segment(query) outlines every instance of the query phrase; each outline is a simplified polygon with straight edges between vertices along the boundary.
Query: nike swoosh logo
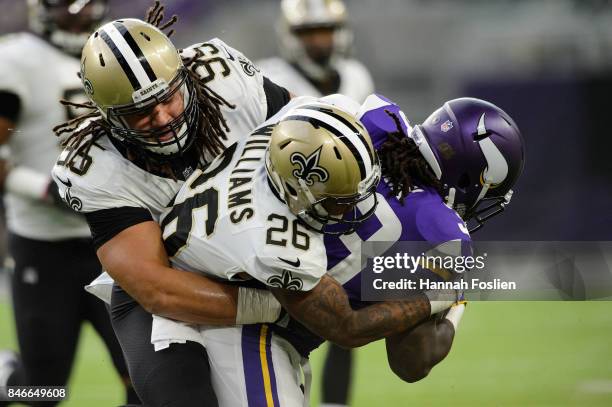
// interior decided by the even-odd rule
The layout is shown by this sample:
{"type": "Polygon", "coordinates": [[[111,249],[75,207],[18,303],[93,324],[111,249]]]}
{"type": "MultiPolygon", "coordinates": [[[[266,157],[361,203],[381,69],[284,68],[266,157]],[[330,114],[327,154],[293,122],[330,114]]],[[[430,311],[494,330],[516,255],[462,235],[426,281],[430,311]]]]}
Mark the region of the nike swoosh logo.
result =
{"type": "Polygon", "coordinates": [[[299,267],[301,263],[300,264],[300,260],[298,257],[296,261],[292,261],[288,260],[278,257],[278,259],[294,267],[299,267]]]}
{"type": "Polygon", "coordinates": [[[70,188],[71,186],[72,188],[72,184],[70,180],[65,181],[58,177],[57,178],[61,183],[70,188]]]}

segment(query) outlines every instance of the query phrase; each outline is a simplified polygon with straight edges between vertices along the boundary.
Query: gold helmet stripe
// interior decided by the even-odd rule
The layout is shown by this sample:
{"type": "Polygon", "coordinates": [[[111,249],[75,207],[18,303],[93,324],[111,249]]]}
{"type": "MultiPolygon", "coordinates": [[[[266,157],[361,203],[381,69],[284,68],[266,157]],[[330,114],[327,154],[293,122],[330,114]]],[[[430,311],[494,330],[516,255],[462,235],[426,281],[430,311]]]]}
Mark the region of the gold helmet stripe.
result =
{"type": "MultiPolygon", "coordinates": [[[[149,85],[155,80],[155,75],[147,61],[147,65],[150,72],[146,71],[141,61],[118,29],[114,24],[107,24],[99,31],[102,38],[113,53],[130,82],[130,83],[135,90],[140,89],[149,85]],[[150,78],[149,74],[152,74],[154,79],[150,78]]],[[[142,57],[142,52],[136,44],[137,51],[142,57]]],[[[142,59],[146,61],[143,55],[142,59]]],[[[130,36],[132,41],[134,39],[130,36]]]]}
{"type": "Polygon", "coordinates": [[[360,167],[362,179],[369,177],[372,171],[375,162],[372,160],[368,145],[350,128],[340,121],[324,112],[306,109],[299,107],[292,111],[292,114],[316,119],[326,124],[325,128],[337,135],[340,139],[352,152],[360,167]]]}

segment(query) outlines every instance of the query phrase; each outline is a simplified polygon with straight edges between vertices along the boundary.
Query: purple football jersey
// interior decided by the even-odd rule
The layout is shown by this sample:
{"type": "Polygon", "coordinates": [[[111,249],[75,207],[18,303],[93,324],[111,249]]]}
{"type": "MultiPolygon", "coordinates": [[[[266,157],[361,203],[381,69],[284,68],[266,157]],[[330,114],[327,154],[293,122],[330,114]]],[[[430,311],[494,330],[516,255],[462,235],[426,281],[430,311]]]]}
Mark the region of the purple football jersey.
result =
{"type": "MultiPolygon", "coordinates": [[[[426,241],[431,248],[452,240],[462,240],[462,252],[467,255],[471,250],[471,240],[464,223],[457,213],[446,205],[434,188],[418,188],[405,197],[403,204],[395,196],[391,196],[389,184],[383,179],[377,187],[379,203],[375,214],[366,221],[352,235],[340,236],[325,235],[324,239],[326,247],[328,263],[328,272],[335,277],[342,276],[340,280],[352,301],[359,301],[361,296],[360,264],[346,261],[352,253],[351,248],[356,249],[362,242],[369,241],[374,235],[376,241],[386,241],[393,243],[400,241],[426,241]],[[385,235],[383,229],[393,231],[385,235]]],[[[375,148],[379,148],[386,140],[387,133],[397,131],[396,123],[385,110],[395,113],[399,118],[404,131],[408,134],[409,124],[398,106],[384,97],[372,94],[364,103],[360,119],[369,132],[375,148]]]]}
{"type": "MultiPolygon", "coordinates": [[[[470,237],[463,222],[456,212],[445,205],[439,194],[433,188],[422,188],[414,190],[404,199],[403,206],[396,197],[390,195],[390,188],[384,178],[377,187],[378,204],[375,214],[358,227],[355,233],[347,235],[324,235],[324,239],[328,263],[328,273],[339,281],[344,287],[354,308],[358,308],[368,305],[361,301],[361,281],[360,248],[364,241],[388,242],[390,245],[398,241],[412,241],[427,242],[427,246],[434,247],[452,240],[462,240],[462,249],[470,250],[470,237]]],[[[371,94],[362,105],[360,118],[368,130],[375,148],[379,148],[386,140],[388,133],[398,131],[395,122],[384,110],[392,112],[399,116],[402,128],[408,135],[409,125],[404,115],[396,104],[381,96],[371,94]]],[[[324,342],[291,318],[287,328],[273,325],[275,332],[289,341],[304,356],[324,342]]]]}
{"type": "Polygon", "coordinates": [[[389,114],[390,112],[399,118],[401,126],[404,132],[408,134],[410,129],[410,125],[405,115],[401,110],[399,106],[383,96],[374,94],[367,97],[362,105],[359,114],[359,118],[368,131],[374,148],[378,150],[383,143],[387,140],[387,134],[391,132],[397,132],[397,127],[396,123],[389,114]]]}

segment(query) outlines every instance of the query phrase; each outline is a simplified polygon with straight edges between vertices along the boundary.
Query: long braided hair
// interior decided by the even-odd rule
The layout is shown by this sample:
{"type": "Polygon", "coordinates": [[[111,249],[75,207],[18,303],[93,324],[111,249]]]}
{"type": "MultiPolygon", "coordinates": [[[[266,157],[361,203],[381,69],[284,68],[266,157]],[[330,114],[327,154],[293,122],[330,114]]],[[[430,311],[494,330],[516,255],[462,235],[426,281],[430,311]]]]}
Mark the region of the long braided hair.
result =
{"type": "Polygon", "coordinates": [[[424,158],[419,151],[418,147],[411,138],[408,137],[402,127],[399,118],[392,112],[385,110],[386,113],[394,120],[397,130],[393,132],[388,133],[387,139],[378,150],[382,175],[391,186],[390,196],[399,196],[400,201],[403,205],[404,198],[416,187],[433,187],[441,196],[443,192],[443,187],[424,158]]]}
{"type": "MultiPolygon", "coordinates": [[[[221,153],[224,149],[223,140],[227,140],[227,134],[229,128],[221,110],[222,105],[235,110],[235,105],[231,104],[201,81],[196,71],[203,62],[197,60],[204,55],[201,50],[196,49],[195,55],[189,58],[183,59],[183,64],[186,68],[189,77],[189,81],[195,89],[198,111],[198,123],[194,140],[194,144],[202,163],[206,153],[213,157],[221,153]]],[[[88,111],[53,128],[57,137],[65,137],[60,145],[70,151],[64,162],[66,166],[80,166],[75,161],[80,157],[87,157],[90,150],[100,137],[111,134],[111,126],[102,116],[93,102],[77,103],[66,100],[60,100],[61,104],[79,109],[87,109],[88,111]]],[[[169,28],[179,20],[175,14],[167,21],[163,23],[165,7],[160,1],[156,0],[154,5],[148,9],[144,20],[162,31],[169,28]]],[[[128,143],[124,143],[129,160],[137,157],[143,161],[147,171],[160,165],[150,155],[138,148],[133,147],[128,143]]],[[[165,34],[169,37],[175,32],[172,28],[165,34]]],[[[170,176],[177,178],[171,171],[170,176]]]]}

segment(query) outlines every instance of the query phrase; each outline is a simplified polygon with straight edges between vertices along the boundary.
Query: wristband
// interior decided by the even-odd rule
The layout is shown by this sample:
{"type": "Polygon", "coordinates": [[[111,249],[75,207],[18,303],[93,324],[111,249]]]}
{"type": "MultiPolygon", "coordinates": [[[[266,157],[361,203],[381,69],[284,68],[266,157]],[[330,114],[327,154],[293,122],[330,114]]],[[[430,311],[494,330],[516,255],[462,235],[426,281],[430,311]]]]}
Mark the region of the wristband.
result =
{"type": "Polygon", "coordinates": [[[239,287],[236,320],[236,325],[242,325],[258,323],[275,322],[279,317],[281,310],[281,305],[276,299],[270,291],[243,287],[239,287]]]}
{"type": "Polygon", "coordinates": [[[467,301],[462,300],[457,303],[453,305],[447,313],[445,319],[449,320],[453,326],[455,330],[457,329],[466,307],[467,301]]]}
{"type": "Polygon", "coordinates": [[[458,295],[456,290],[429,290],[423,292],[429,300],[431,309],[430,316],[446,310],[458,301],[458,295]]]}

